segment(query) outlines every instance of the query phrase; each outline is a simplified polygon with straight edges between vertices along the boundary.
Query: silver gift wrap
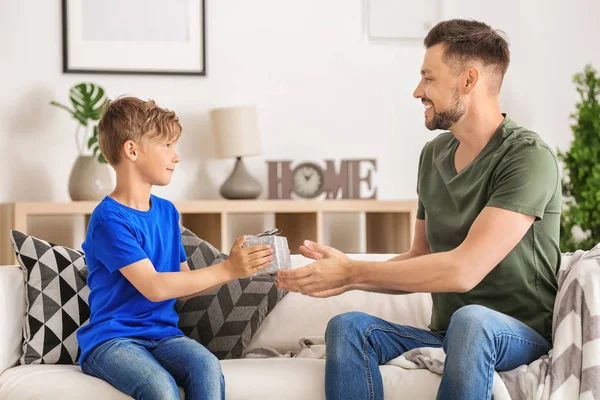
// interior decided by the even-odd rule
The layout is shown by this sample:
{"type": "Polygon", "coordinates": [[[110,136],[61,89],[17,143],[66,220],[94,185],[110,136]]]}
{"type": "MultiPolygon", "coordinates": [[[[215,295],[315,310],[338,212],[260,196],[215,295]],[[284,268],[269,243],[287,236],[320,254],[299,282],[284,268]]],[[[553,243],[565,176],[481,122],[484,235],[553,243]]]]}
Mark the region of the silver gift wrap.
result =
{"type": "Polygon", "coordinates": [[[254,275],[255,276],[273,275],[277,273],[277,271],[285,269],[291,269],[292,265],[290,253],[288,245],[287,238],[283,236],[279,236],[275,234],[269,234],[269,232],[264,233],[256,236],[252,235],[246,235],[246,240],[242,246],[243,247],[248,247],[256,245],[269,245],[274,250],[273,259],[268,266],[254,275]]]}

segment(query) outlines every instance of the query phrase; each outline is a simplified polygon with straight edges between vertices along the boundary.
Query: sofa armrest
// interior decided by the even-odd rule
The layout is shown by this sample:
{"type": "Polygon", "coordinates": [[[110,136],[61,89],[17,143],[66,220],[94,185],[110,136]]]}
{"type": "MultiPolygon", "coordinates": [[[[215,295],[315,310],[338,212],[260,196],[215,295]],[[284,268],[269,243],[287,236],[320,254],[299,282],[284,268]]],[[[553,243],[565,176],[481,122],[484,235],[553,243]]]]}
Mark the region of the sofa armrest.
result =
{"type": "Polygon", "coordinates": [[[22,269],[18,266],[0,266],[0,370],[0,374],[17,363],[22,354],[22,328],[25,312],[25,301],[24,278],[22,269]]]}

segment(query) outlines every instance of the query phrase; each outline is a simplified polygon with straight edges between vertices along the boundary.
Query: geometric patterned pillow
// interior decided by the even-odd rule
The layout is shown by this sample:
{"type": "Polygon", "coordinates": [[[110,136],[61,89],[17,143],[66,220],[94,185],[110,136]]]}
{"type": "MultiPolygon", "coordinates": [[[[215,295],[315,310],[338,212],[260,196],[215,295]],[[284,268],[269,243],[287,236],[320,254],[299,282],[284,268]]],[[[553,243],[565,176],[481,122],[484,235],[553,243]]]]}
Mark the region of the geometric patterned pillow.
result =
{"type": "MultiPolygon", "coordinates": [[[[189,299],[176,301],[175,308],[179,315],[179,327],[185,335],[194,339],[203,345],[219,359],[230,359],[241,358],[252,338],[266,317],[286,293],[275,285],[275,277],[267,276],[232,280],[211,292],[202,294],[189,299]]],[[[192,232],[182,226],[182,240],[188,259],[190,269],[195,270],[223,262],[227,259],[227,255],[218,251],[209,243],[199,238],[192,232]]]]}
{"type": "Polygon", "coordinates": [[[26,288],[26,313],[23,326],[23,355],[20,360],[21,364],[76,364],[80,352],[76,337],[76,330],[89,319],[90,313],[88,302],[89,288],[86,284],[85,277],[87,270],[83,253],[63,246],[59,246],[13,230],[10,235],[18,261],[25,275],[26,288]]]}

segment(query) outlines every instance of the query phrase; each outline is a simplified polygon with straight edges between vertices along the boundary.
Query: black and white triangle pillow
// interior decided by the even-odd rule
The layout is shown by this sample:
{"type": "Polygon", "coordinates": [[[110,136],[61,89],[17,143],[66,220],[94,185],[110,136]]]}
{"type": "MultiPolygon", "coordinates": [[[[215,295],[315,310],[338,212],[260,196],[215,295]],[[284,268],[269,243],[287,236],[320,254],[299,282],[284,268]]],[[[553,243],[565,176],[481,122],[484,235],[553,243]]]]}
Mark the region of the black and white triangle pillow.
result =
{"type": "Polygon", "coordinates": [[[88,302],[89,288],[86,284],[87,269],[83,253],[67,247],[54,244],[13,230],[10,235],[18,261],[25,275],[26,287],[26,312],[23,328],[23,353],[20,364],[76,364],[80,352],[76,337],[76,330],[88,321],[90,314],[88,302]]]}

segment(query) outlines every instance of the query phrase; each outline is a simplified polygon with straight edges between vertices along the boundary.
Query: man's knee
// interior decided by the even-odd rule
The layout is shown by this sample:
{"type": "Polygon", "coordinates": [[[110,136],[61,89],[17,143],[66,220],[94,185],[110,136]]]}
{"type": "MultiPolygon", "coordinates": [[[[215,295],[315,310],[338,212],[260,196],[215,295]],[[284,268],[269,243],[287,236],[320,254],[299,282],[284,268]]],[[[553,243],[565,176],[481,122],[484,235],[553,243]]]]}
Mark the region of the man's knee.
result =
{"type": "Polygon", "coordinates": [[[453,314],[451,318],[451,322],[468,323],[472,321],[483,321],[487,320],[495,314],[496,312],[484,306],[474,304],[461,307],[453,314]]]}
{"type": "Polygon", "coordinates": [[[475,335],[485,334],[486,331],[493,327],[492,321],[496,312],[486,307],[478,305],[467,305],[459,309],[452,315],[447,334],[448,335],[465,338],[475,335]]]}
{"type": "Polygon", "coordinates": [[[354,332],[360,332],[364,321],[370,317],[368,314],[360,312],[348,312],[346,313],[337,315],[330,320],[327,326],[325,337],[328,343],[338,340],[347,338],[351,334],[354,332]]]}

